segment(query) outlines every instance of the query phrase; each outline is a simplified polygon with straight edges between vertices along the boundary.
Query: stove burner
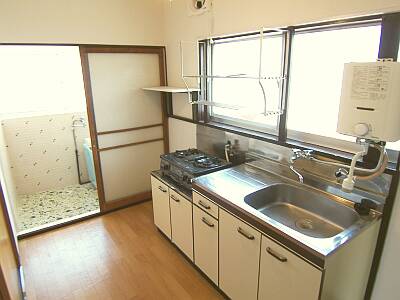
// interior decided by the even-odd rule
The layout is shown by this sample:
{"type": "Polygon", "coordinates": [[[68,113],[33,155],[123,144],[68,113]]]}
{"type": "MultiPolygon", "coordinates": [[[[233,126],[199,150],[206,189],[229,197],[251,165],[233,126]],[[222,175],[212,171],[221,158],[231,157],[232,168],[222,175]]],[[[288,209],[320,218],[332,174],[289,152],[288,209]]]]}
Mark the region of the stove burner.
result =
{"type": "Polygon", "coordinates": [[[200,153],[200,151],[196,149],[190,149],[192,148],[185,150],[179,150],[175,151],[174,156],[178,157],[179,158],[183,158],[187,156],[198,154],[200,153]]]}
{"type": "Polygon", "coordinates": [[[208,157],[206,156],[201,156],[203,157],[196,158],[194,159],[193,164],[195,167],[202,168],[212,168],[219,167],[221,164],[217,159],[208,157]]]}
{"type": "Polygon", "coordinates": [[[229,167],[230,163],[196,149],[191,148],[186,150],[180,150],[170,153],[161,155],[160,168],[162,175],[167,177],[183,187],[185,189],[190,191],[192,186],[192,179],[212,172],[224,169],[229,167]]]}

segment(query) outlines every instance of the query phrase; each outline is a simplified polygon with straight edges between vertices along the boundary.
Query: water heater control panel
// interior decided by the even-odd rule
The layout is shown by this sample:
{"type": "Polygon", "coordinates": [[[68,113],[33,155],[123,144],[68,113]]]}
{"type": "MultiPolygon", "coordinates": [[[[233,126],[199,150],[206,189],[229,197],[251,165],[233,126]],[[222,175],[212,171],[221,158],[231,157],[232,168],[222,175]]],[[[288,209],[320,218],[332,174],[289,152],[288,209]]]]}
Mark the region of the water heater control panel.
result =
{"type": "Polygon", "coordinates": [[[400,62],[383,61],[368,63],[347,63],[344,67],[341,98],[338,119],[337,132],[347,135],[379,141],[394,142],[400,139],[400,62]]]}

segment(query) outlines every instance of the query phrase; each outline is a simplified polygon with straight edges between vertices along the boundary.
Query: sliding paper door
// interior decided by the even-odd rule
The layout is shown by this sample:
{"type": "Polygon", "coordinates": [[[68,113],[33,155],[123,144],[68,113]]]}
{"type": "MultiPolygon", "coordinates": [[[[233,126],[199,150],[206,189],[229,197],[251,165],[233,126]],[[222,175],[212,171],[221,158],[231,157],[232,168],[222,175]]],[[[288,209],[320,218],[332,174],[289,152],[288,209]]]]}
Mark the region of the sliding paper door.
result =
{"type": "Polygon", "coordinates": [[[164,101],[161,94],[145,92],[142,87],[165,85],[164,48],[160,47],[81,47],[86,94],[88,101],[89,122],[91,126],[92,147],[101,206],[103,211],[151,198],[150,172],[159,168],[160,155],[168,150],[166,117],[164,113],[164,101]]]}

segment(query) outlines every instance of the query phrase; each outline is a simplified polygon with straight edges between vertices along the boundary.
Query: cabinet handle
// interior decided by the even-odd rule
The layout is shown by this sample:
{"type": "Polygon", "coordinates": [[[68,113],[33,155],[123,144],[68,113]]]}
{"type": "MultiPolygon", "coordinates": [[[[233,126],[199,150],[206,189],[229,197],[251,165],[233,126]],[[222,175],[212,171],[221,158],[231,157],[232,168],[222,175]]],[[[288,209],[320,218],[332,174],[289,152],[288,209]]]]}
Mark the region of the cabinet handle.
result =
{"type": "Polygon", "coordinates": [[[164,193],[168,192],[167,191],[167,190],[160,186],[157,188],[164,193]]]}
{"type": "Polygon", "coordinates": [[[212,207],[204,203],[200,200],[198,202],[199,205],[208,210],[209,209],[212,207]]]}
{"type": "Polygon", "coordinates": [[[255,238],[254,236],[250,234],[245,232],[241,227],[238,227],[237,231],[239,231],[237,232],[244,236],[248,239],[250,240],[254,240],[255,238]]]}
{"type": "Polygon", "coordinates": [[[202,218],[203,224],[204,222],[207,226],[211,227],[214,227],[214,224],[210,223],[205,217],[202,217],[202,218]]]}
{"type": "Polygon", "coordinates": [[[269,254],[277,259],[282,262],[287,262],[287,258],[278,253],[269,247],[267,247],[266,250],[269,254]]]}
{"type": "Polygon", "coordinates": [[[171,199],[172,199],[176,202],[180,202],[179,198],[178,200],[174,195],[171,195],[171,199]]]}

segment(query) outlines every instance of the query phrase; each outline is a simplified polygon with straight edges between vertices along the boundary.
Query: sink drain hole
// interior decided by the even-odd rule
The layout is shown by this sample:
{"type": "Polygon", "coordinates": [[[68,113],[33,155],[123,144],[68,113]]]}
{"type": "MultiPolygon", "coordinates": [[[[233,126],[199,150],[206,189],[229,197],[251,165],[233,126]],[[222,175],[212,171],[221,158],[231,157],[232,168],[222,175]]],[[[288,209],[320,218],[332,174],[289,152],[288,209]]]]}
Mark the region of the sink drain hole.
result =
{"type": "Polygon", "coordinates": [[[300,229],[307,230],[312,230],[314,228],[313,223],[311,220],[307,219],[300,219],[295,222],[296,227],[300,229]]]}

